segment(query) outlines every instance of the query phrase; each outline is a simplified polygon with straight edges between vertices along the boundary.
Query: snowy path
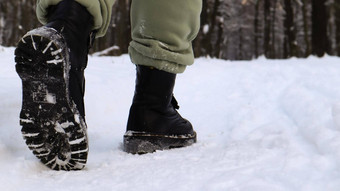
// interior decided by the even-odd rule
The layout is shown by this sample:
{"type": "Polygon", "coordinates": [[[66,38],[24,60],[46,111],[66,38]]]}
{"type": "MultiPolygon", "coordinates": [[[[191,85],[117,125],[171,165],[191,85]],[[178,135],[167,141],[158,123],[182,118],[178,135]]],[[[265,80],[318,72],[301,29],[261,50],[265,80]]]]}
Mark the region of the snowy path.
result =
{"type": "Polygon", "coordinates": [[[18,116],[21,105],[21,84],[14,68],[13,48],[0,47],[0,190],[50,190],[84,190],[188,190],[269,191],[340,191],[340,59],[334,57],[282,60],[276,61],[263,59],[234,62],[201,58],[182,75],[178,76],[175,93],[181,107],[180,113],[193,123],[198,134],[198,143],[191,147],[138,156],[124,153],[121,148],[128,112],[133,93],[135,72],[128,56],[114,57],[90,57],[86,75],[87,79],[86,104],[90,143],[90,153],[87,167],[83,171],[71,172],[58,172],[47,169],[30,153],[23,141],[18,122],[18,116]]]}

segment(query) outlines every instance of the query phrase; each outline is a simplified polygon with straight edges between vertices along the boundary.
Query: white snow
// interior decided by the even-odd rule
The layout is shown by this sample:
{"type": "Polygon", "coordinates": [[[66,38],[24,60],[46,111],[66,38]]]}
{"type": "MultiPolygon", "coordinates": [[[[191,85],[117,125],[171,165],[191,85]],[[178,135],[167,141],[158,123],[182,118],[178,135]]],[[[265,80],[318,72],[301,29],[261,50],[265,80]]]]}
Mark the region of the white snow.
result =
{"type": "Polygon", "coordinates": [[[61,133],[65,133],[65,131],[63,127],[64,122],[63,124],[59,124],[58,121],[54,126],[55,131],[61,133]]]}
{"type": "Polygon", "coordinates": [[[207,34],[209,31],[209,25],[207,24],[203,26],[203,34],[207,34]]]}
{"type": "Polygon", "coordinates": [[[37,51],[35,40],[34,42],[33,35],[32,35],[30,36],[32,41],[32,45],[35,51],[36,49],[37,51]]]}
{"type": "Polygon", "coordinates": [[[201,58],[183,74],[178,75],[175,93],[181,107],[180,114],[192,122],[198,134],[198,142],[191,147],[159,152],[143,155],[131,155],[122,151],[122,140],[134,90],[135,70],[127,55],[119,57],[90,57],[86,77],[86,105],[89,142],[90,146],[88,163],[84,170],[73,172],[53,171],[43,166],[31,153],[25,144],[20,131],[19,118],[21,103],[21,81],[16,73],[13,55],[14,48],[0,48],[0,190],[13,191],[47,190],[51,191],[98,190],[184,190],[205,191],[210,190],[247,191],[340,191],[340,58],[326,56],[320,59],[313,57],[306,59],[270,60],[262,58],[252,61],[239,61],[235,62],[206,58],[201,58]]]}
{"type": "Polygon", "coordinates": [[[47,64],[51,64],[58,65],[56,64],[60,63],[64,61],[61,59],[52,59],[54,60],[50,60],[46,61],[47,64]]]}
{"type": "Polygon", "coordinates": [[[61,48],[52,52],[51,53],[52,56],[54,56],[62,52],[62,49],[61,48]]]}
{"type": "Polygon", "coordinates": [[[52,104],[56,104],[56,98],[55,94],[53,94],[46,92],[46,97],[45,98],[47,102],[52,104]]]}
{"type": "Polygon", "coordinates": [[[69,144],[72,145],[78,144],[85,140],[85,137],[82,138],[78,139],[77,139],[73,141],[70,141],[69,144]]]}
{"type": "Polygon", "coordinates": [[[94,53],[93,56],[102,56],[107,54],[111,51],[116,50],[120,50],[120,47],[115,45],[99,52],[94,53]]]}
{"type": "MultiPolygon", "coordinates": [[[[52,45],[53,41],[50,41],[46,47],[43,51],[42,53],[45,54],[49,47],[52,45]]],[[[53,55],[53,54],[52,53],[52,55],[53,55]]]]}

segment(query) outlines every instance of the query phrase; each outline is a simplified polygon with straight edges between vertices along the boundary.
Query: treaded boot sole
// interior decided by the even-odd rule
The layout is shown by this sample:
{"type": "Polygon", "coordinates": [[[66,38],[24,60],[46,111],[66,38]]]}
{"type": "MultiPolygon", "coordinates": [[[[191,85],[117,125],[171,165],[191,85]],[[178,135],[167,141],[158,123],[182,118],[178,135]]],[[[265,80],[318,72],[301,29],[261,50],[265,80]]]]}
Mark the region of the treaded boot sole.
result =
{"type": "Polygon", "coordinates": [[[135,154],[143,154],[155,152],[157,150],[164,150],[189,146],[195,143],[196,143],[197,138],[196,133],[195,131],[193,135],[175,135],[171,136],[167,135],[155,135],[142,132],[129,131],[125,133],[123,142],[124,146],[124,151],[128,153],[135,154]]]}
{"type": "Polygon", "coordinates": [[[70,98],[68,84],[70,67],[68,50],[65,42],[63,38],[58,32],[51,28],[41,27],[28,32],[20,41],[15,51],[16,70],[22,81],[23,96],[22,101],[22,109],[20,115],[20,124],[22,127],[22,133],[28,147],[39,160],[44,164],[54,170],[79,170],[85,167],[88,153],[88,145],[85,120],[81,117],[74,103],[70,98]]]}

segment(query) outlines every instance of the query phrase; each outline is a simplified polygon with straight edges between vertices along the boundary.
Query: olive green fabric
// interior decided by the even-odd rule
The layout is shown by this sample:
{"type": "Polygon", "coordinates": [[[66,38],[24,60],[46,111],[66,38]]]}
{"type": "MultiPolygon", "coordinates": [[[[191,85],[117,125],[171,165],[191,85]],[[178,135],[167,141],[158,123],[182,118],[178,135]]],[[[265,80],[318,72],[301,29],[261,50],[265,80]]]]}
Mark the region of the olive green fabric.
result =
{"type": "MultiPolygon", "coordinates": [[[[129,52],[132,62],[138,65],[152,66],[158,69],[172,73],[181,73],[185,71],[186,66],[193,64],[194,58],[192,47],[192,43],[198,32],[200,25],[200,15],[202,7],[202,0],[132,0],[131,11],[131,27],[132,41],[129,47],[129,52]]],[[[97,37],[101,37],[105,34],[110,22],[112,7],[115,0],[75,0],[87,8],[90,13],[94,16],[94,29],[98,29],[97,37]]],[[[46,25],[47,6],[58,4],[62,0],[37,0],[37,15],[39,20],[46,25]]]]}
{"type": "Polygon", "coordinates": [[[131,14],[132,36],[132,41],[129,47],[129,53],[134,64],[154,67],[158,69],[172,73],[181,73],[185,71],[186,66],[193,64],[194,58],[192,47],[192,42],[198,33],[200,25],[200,15],[202,7],[202,0],[132,0],[131,14]]]}
{"type": "MultiPolygon", "coordinates": [[[[107,30],[110,23],[112,7],[115,1],[116,0],[75,0],[79,3],[85,7],[86,7],[90,14],[93,15],[94,19],[94,24],[93,29],[97,30],[97,32],[96,36],[99,37],[104,36],[107,30]]],[[[47,13],[47,9],[50,5],[54,5],[58,4],[58,3],[63,0],[37,0],[37,7],[36,12],[38,19],[42,24],[46,24],[47,23],[47,19],[46,17],[47,13]]]]}

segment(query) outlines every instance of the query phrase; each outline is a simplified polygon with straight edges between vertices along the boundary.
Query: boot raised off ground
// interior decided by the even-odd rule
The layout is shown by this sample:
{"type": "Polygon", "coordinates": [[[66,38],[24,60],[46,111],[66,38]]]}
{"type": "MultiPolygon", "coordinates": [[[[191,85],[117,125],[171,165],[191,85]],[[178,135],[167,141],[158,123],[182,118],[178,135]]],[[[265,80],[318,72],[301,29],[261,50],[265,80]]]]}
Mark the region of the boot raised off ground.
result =
{"type": "Polygon", "coordinates": [[[135,94],[133,100],[128,119],[127,130],[124,136],[124,150],[129,153],[136,154],[141,154],[150,153],[155,151],[188,146],[196,142],[196,134],[190,122],[182,117],[177,111],[179,107],[176,100],[173,95],[173,91],[175,83],[176,74],[170,73],[146,66],[137,65],[136,68],[137,73],[135,94]]]}
{"type": "Polygon", "coordinates": [[[65,0],[48,8],[48,23],[44,26],[30,31],[21,38],[15,51],[16,70],[22,81],[22,88],[23,92],[22,103],[22,109],[20,115],[20,124],[22,127],[22,133],[28,147],[41,162],[52,169],[57,170],[79,170],[85,167],[88,153],[87,126],[86,128],[83,97],[84,95],[84,70],[87,64],[88,49],[94,33],[91,31],[93,24],[93,18],[84,7],[73,0],[65,0]]]}

